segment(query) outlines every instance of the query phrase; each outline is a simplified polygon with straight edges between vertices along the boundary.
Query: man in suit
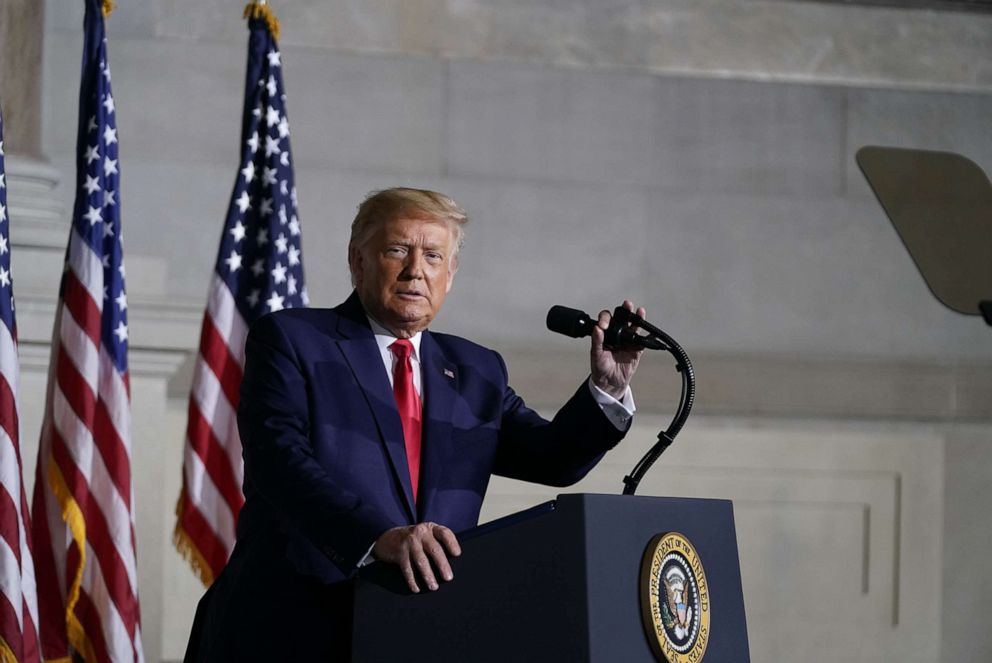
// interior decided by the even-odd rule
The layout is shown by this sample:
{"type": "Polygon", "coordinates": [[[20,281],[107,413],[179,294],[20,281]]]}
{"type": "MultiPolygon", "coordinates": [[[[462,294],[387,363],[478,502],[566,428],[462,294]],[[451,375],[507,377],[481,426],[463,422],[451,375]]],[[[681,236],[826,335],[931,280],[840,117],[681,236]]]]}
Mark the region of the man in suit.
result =
{"type": "Polygon", "coordinates": [[[362,204],[354,222],[348,257],[355,292],[337,308],[284,310],[258,320],[249,333],[238,418],[245,462],[245,503],[238,520],[238,541],[229,563],[200,604],[186,660],[261,660],[346,659],[350,649],[351,599],[349,578],[363,565],[375,561],[398,565],[411,591],[434,590],[453,577],[448,557],[461,554],[455,532],[476,525],[489,478],[493,473],[553,485],[568,485],[582,478],[627,431],[633,409],[629,386],[640,351],[603,349],[603,336],[610,314],[603,310],[591,343],[591,375],[550,422],[530,410],[508,385],[506,367],[498,353],[458,337],[426,331],[453,284],[466,215],[451,199],[435,192],[392,188],[372,195],[362,204]]]}

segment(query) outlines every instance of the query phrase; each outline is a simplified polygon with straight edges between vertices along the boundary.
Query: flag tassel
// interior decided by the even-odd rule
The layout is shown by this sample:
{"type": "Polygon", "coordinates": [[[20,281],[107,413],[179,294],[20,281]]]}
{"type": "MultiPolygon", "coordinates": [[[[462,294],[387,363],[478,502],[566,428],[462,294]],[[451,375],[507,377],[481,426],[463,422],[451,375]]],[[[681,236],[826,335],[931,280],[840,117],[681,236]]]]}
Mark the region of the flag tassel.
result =
{"type": "Polygon", "coordinates": [[[177,520],[173,535],[173,544],[183,559],[187,561],[204,586],[209,587],[214,581],[214,572],[192,538],[182,526],[183,504],[186,497],[185,489],[183,489],[176,504],[175,513],[177,520]]]}
{"type": "Polygon", "coordinates": [[[262,2],[252,1],[247,4],[244,11],[244,19],[258,19],[264,21],[273,37],[278,40],[280,36],[280,24],[274,13],[268,5],[262,2]]]}

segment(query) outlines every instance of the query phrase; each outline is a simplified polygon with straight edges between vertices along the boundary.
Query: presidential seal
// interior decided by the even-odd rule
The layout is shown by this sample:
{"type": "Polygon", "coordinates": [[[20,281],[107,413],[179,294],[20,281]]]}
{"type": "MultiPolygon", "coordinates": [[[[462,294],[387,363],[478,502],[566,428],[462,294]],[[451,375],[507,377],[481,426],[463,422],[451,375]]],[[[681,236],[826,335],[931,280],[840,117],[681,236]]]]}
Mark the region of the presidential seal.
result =
{"type": "Polygon", "coordinates": [[[703,659],[710,633],[710,599],[703,566],[693,546],[685,536],[675,531],[656,535],[650,542],[642,560],[640,579],[642,616],[647,636],[657,660],[672,663],[697,663],[703,659]]]}

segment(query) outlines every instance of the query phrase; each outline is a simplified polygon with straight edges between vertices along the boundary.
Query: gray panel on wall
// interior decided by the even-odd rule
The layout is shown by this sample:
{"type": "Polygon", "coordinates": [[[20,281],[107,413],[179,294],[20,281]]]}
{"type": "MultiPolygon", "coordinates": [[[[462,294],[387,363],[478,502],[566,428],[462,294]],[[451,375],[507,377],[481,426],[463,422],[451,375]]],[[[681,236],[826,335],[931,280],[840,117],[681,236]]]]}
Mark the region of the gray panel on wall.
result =
{"type": "Polygon", "coordinates": [[[650,185],[657,183],[662,157],[654,141],[662,120],[657,111],[657,78],[643,74],[603,73],[497,63],[463,61],[450,64],[450,113],[447,156],[451,174],[503,177],[536,180],[621,183],[650,185]]]}
{"type": "Polygon", "coordinates": [[[840,191],[844,149],[845,89],[828,86],[788,85],[738,81],[721,81],[709,79],[664,78],[659,86],[657,106],[661,136],[656,147],[664,157],[665,169],[656,183],[666,188],[711,192],[731,192],[755,195],[779,194],[815,198],[834,195],[840,191]]]}

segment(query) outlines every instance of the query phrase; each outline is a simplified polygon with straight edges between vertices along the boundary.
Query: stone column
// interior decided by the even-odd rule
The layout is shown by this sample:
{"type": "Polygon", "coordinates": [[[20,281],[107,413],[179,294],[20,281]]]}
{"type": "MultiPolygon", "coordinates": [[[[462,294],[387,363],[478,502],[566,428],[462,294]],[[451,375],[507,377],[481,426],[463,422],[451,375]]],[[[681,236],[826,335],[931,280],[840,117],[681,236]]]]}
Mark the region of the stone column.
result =
{"type": "Polygon", "coordinates": [[[40,0],[5,0],[0,6],[0,99],[4,120],[4,139],[6,152],[36,158],[41,156],[41,75],[43,35],[44,2],[40,0]]]}

